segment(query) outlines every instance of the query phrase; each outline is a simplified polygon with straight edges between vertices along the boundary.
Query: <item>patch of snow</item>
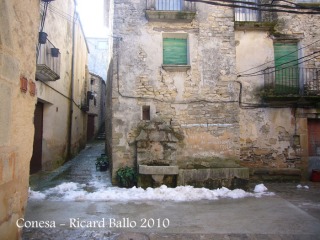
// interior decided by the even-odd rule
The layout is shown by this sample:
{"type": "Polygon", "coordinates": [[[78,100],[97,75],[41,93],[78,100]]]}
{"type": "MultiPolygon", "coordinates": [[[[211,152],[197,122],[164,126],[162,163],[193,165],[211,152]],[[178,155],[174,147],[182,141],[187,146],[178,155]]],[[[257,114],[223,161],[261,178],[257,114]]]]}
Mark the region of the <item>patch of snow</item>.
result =
{"type": "Polygon", "coordinates": [[[46,194],[36,191],[34,191],[29,188],[29,198],[32,199],[38,200],[42,200],[46,198],[46,194]]]}
{"type": "Polygon", "coordinates": [[[264,184],[259,184],[255,186],[254,191],[256,193],[262,193],[267,191],[268,190],[265,186],[264,184]]]}
{"type": "Polygon", "coordinates": [[[309,189],[309,186],[305,185],[306,186],[302,186],[300,183],[298,186],[297,184],[297,188],[301,189],[302,188],[309,189]]]}
{"type": "Polygon", "coordinates": [[[150,200],[159,201],[175,201],[180,202],[185,201],[216,200],[220,198],[225,198],[238,199],[248,197],[257,197],[274,195],[273,193],[267,192],[267,188],[262,184],[257,185],[255,188],[254,193],[247,192],[241,189],[230,190],[230,189],[223,187],[218,189],[212,190],[205,188],[195,188],[191,186],[179,186],[175,188],[169,188],[164,185],[158,188],[149,188],[145,189],[133,187],[129,189],[116,187],[108,187],[97,182],[91,182],[88,185],[71,182],[67,183],[63,183],[55,187],[48,189],[43,192],[29,191],[29,199],[40,200],[46,199],[56,201],[83,201],[87,200],[94,201],[120,201],[124,202],[133,201],[146,201],[150,200]],[[89,186],[96,188],[94,192],[89,192],[85,189],[89,186]]]}

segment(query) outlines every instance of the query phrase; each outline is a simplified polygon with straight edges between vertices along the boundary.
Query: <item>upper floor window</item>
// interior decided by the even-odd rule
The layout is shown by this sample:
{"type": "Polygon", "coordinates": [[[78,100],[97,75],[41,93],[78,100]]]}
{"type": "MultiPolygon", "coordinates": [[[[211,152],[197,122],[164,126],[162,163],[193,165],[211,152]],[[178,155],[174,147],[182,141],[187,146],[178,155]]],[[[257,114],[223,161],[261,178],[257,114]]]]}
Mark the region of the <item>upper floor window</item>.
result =
{"type": "Polygon", "coordinates": [[[163,39],[163,64],[166,65],[187,65],[188,63],[188,43],[187,34],[164,34],[163,39]]]}
{"type": "Polygon", "coordinates": [[[162,11],[181,11],[182,9],[182,0],[156,0],[156,10],[162,11]]]}
{"type": "MultiPolygon", "coordinates": [[[[260,12],[259,10],[249,9],[251,8],[258,7],[255,5],[243,3],[237,3],[237,5],[240,5],[244,7],[242,8],[235,8],[235,21],[260,21],[260,12]]],[[[252,3],[259,3],[259,0],[244,0],[245,2],[252,3]]]]}

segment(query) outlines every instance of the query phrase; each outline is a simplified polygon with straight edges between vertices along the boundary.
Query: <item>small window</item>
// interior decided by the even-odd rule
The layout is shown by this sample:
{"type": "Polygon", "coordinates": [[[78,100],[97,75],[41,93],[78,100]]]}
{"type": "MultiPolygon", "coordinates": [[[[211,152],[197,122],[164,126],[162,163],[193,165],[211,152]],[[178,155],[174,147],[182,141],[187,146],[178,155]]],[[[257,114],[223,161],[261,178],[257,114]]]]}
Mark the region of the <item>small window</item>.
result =
{"type": "Polygon", "coordinates": [[[142,120],[150,120],[150,106],[143,106],[142,109],[142,120]]]}
{"type": "Polygon", "coordinates": [[[251,9],[249,8],[253,6],[254,5],[248,4],[245,3],[245,2],[258,4],[258,0],[244,0],[243,2],[238,4],[239,5],[243,6],[243,8],[235,8],[234,13],[235,11],[235,21],[243,22],[244,21],[254,21],[252,22],[260,21],[260,11],[251,9]]]}
{"type": "Polygon", "coordinates": [[[182,1],[180,0],[169,0],[171,1],[165,0],[156,0],[156,10],[161,11],[181,11],[182,9],[182,1]]]}
{"type": "Polygon", "coordinates": [[[94,85],[95,84],[95,80],[93,79],[91,79],[91,85],[94,85]]]}
{"type": "Polygon", "coordinates": [[[168,37],[164,37],[163,40],[163,64],[166,65],[187,65],[188,63],[188,44],[187,37],[185,34],[184,36],[168,37]]]}

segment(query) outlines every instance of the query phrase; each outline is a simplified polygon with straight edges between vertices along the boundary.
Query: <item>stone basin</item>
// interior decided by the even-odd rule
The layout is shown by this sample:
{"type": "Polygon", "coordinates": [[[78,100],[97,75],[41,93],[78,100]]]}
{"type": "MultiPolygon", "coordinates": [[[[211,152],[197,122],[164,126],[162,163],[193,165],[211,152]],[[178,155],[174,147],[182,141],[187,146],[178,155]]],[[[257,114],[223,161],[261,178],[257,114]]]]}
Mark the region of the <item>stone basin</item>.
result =
{"type": "Polygon", "coordinates": [[[153,166],[143,165],[139,165],[139,174],[152,175],[178,175],[179,171],[179,170],[178,166],[153,166]]]}

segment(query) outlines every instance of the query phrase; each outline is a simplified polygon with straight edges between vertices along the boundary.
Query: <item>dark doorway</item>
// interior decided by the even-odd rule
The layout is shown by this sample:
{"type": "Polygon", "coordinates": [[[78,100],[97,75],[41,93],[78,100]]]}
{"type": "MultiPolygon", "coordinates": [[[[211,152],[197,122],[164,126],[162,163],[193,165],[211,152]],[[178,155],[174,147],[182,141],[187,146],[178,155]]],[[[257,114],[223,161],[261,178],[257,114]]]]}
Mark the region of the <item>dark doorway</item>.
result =
{"type": "Polygon", "coordinates": [[[43,103],[39,102],[36,105],[36,107],[34,115],[34,125],[35,129],[34,138],[33,149],[33,153],[30,164],[30,174],[36,173],[37,172],[42,169],[42,148],[43,128],[43,103]]]}
{"type": "Polygon", "coordinates": [[[95,128],[94,124],[94,120],[95,116],[93,115],[88,115],[87,128],[87,140],[89,141],[93,139],[94,135],[95,128]]]}
{"type": "Polygon", "coordinates": [[[309,168],[309,172],[310,172],[315,169],[320,169],[320,119],[308,119],[308,142],[309,168]]]}
{"type": "Polygon", "coordinates": [[[320,156],[320,119],[308,119],[308,146],[309,156],[320,156]]]}

